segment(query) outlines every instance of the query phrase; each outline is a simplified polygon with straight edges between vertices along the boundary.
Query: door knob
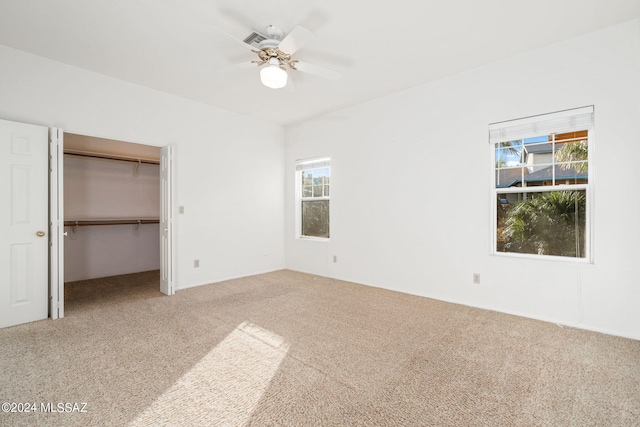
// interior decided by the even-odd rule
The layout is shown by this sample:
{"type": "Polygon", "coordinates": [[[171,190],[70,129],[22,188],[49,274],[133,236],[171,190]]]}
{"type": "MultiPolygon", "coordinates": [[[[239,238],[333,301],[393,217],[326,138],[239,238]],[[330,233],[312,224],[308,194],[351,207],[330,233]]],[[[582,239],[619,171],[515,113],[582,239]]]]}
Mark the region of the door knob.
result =
{"type": "Polygon", "coordinates": [[[45,234],[45,232],[43,231],[39,231],[35,234],[39,237],[43,237],[45,234]]]}

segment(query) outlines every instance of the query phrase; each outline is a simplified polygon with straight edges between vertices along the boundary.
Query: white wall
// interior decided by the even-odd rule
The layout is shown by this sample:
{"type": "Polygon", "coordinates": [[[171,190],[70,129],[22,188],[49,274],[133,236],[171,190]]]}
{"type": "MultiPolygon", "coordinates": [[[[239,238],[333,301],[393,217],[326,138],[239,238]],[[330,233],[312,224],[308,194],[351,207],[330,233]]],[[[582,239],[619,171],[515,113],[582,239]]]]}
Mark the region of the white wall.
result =
{"type": "Polygon", "coordinates": [[[640,126],[640,24],[633,21],[464,73],[288,128],[286,132],[286,264],[288,268],[391,289],[640,339],[640,281],[634,268],[640,257],[640,199],[636,188],[624,186],[637,182],[640,126]],[[596,125],[595,155],[590,164],[595,174],[595,259],[593,264],[508,258],[490,255],[492,153],[488,141],[488,123],[594,104],[596,125]],[[332,158],[331,241],[327,243],[294,239],[294,160],[326,155],[332,158]],[[481,285],[472,284],[472,273],[481,273],[481,285]]]}
{"type": "Polygon", "coordinates": [[[159,260],[159,224],[143,224],[139,226],[126,225],[64,227],[69,236],[65,238],[65,283],[81,280],[90,279],[155,270],[160,269],[159,260]]]}
{"type": "MultiPolygon", "coordinates": [[[[64,155],[64,206],[65,220],[160,218],[160,178],[159,165],[118,161],[106,159],[64,155]]],[[[67,236],[64,240],[65,265],[64,274],[66,282],[155,270],[160,268],[159,224],[144,224],[140,225],[113,225],[66,227],[67,236]]]]}
{"type": "Polygon", "coordinates": [[[137,164],[130,162],[70,155],[64,155],[64,208],[65,220],[101,219],[138,218],[158,218],[160,214],[160,178],[159,165],[151,164],[137,164]]]}
{"type": "Polygon", "coordinates": [[[283,221],[284,154],[283,131],[281,127],[235,114],[5,47],[0,46],[0,118],[61,128],[68,132],[157,146],[172,145],[176,146],[176,206],[185,206],[185,215],[176,215],[177,289],[284,268],[283,221]],[[194,259],[200,259],[200,268],[193,268],[194,259]]]}

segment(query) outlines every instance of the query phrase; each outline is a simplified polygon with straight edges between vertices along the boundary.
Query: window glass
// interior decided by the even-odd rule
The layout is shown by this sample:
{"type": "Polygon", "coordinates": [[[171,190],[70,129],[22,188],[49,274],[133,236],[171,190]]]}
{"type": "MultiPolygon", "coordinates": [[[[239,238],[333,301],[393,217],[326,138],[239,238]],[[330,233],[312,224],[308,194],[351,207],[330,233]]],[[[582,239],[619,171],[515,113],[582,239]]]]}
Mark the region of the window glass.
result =
{"type": "Polygon", "coordinates": [[[517,141],[509,141],[496,144],[495,155],[496,168],[507,168],[521,165],[522,157],[522,139],[517,141]]]}
{"type": "Polygon", "coordinates": [[[329,238],[329,200],[320,200],[316,201],[302,201],[302,235],[316,237],[329,238]]]}
{"type": "Polygon", "coordinates": [[[519,193],[499,193],[497,197],[497,252],[505,252],[585,258],[586,226],[586,190],[571,190],[569,191],[554,191],[519,193]]]}

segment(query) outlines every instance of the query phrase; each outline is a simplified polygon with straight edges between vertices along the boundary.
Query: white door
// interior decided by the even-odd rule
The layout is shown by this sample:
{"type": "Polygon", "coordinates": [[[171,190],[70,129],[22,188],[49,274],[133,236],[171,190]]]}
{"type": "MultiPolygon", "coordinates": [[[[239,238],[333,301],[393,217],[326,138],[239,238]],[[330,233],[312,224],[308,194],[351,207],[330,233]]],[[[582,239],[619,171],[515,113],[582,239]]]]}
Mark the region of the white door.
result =
{"type": "Polygon", "coordinates": [[[0,199],[2,203],[0,210],[0,328],[47,318],[48,314],[48,191],[48,128],[32,125],[0,120],[0,199]]]}
{"type": "Polygon", "coordinates": [[[171,146],[166,146],[161,148],[160,164],[160,189],[161,193],[160,198],[161,202],[160,211],[160,291],[165,294],[170,295],[175,294],[173,276],[173,249],[172,245],[173,213],[172,178],[173,151],[171,146]]]}

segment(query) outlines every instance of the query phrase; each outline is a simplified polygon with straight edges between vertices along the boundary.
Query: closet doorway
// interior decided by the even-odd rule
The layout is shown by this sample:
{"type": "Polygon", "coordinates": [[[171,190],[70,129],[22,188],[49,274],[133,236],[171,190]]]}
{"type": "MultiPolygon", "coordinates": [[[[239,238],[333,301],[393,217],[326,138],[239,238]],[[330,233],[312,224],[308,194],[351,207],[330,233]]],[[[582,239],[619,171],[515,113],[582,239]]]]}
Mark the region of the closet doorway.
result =
{"type": "Polygon", "coordinates": [[[64,256],[64,277],[60,299],[60,317],[66,312],[85,309],[125,299],[150,298],[173,293],[170,284],[170,238],[168,243],[171,216],[169,147],[156,147],[64,132],[62,162],[62,198],[64,225],[62,248],[64,256]]]}

